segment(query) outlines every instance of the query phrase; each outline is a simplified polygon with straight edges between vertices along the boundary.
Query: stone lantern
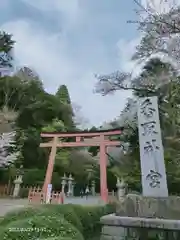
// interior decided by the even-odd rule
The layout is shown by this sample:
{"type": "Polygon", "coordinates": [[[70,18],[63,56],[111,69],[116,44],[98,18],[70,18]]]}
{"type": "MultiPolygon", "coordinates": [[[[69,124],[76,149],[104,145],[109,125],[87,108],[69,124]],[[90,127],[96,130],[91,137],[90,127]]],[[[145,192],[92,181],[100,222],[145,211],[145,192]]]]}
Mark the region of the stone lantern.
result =
{"type": "Polygon", "coordinates": [[[95,186],[96,184],[94,180],[91,182],[91,190],[92,196],[95,196],[96,194],[95,190],[95,186]]]}
{"type": "Polygon", "coordinates": [[[73,184],[73,180],[74,180],[71,174],[70,173],[68,180],[68,194],[67,192],[68,196],[72,196],[73,194],[73,189],[74,185],[73,184]]]}
{"type": "Polygon", "coordinates": [[[62,186],[62,190],[61,190],[63,194],[64,192],[64,190],[67,183],[67,178],[65,173],[64,176],[62,178],[62,183],[61,181],[62,186]]]}
{"type": "Polygon", "coordinates": [[[21,185],[23,181],[22,178],[23,180],[23,170],[22,172],[23,167],[21,164],[20,168],[17,173],[16,177],[14,181],[14,186],[15,184],[13,192],[13,197],[15,198],[19,196],[20,188],[21,185]]]}
{"type": "Polygon", "coordinates": [[[121,179],[121,181],[118,177],[117,180],[117,185],[116,183],[117,190],[117,194],[118,200],[120,200],[125,197],[126,193],[126,182],[125,184],[124,179],[121,179]]]}

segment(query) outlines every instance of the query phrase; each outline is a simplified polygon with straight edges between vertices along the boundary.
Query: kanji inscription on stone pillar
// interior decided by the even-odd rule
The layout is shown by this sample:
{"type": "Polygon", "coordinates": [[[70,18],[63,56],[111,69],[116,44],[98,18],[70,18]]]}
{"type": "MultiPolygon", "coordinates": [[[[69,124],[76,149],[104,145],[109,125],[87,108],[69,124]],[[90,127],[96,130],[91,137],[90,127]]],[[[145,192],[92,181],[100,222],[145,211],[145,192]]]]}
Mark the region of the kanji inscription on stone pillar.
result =
{"type": "Polygon", "coordinates": [[[156,96],[152,97],[145,97],[139,99],[138,108],[138,119],[139,137],[140,151],[141,165],[142,187],[144,196],[155,197],[167,197],[168,195],[166,172],[164,160],[164,152],[162,142],[160,125],[159,118],[158,104],[158,100],[156,96]]]}

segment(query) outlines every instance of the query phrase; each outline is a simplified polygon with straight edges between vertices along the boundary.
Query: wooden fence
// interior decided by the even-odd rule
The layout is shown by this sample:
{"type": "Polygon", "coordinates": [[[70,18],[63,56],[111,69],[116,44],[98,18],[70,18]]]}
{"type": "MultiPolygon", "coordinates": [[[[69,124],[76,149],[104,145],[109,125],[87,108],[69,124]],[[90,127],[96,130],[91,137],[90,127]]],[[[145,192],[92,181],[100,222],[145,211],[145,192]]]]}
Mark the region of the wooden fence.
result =
{"type": "Polygon", "coordinates": [[[13,193],[14,186],[2,185],[0,185],[0,198],[5,198],[12,195],[13,193]]]}
{"type": "MultiPolygon", "coordinates": [[[[14,185],[9,186],[6,184],[4,185],[0,185],[0,198],[8,198],[13,196],[14,185]]],[[[28,193],[30,188],[29,186],[21,186],[19,196],[21,198],[26,198],[28,197],[28,193]]]]}
{"type": "MultiPolygon", "coordinates": [[[[28,200],[31,203],[35,203],[39,204],[42,203],[40,204],[46,203],[46,197],[43,191],[42,192],[42,188],[38,187],[32,187],[29,189],[28,200]]],[[[61,192],[57,191],[52,191],[50,198],[50,203],[53,204],[62,204],[64,201],[64,196],[61,192]]]]}

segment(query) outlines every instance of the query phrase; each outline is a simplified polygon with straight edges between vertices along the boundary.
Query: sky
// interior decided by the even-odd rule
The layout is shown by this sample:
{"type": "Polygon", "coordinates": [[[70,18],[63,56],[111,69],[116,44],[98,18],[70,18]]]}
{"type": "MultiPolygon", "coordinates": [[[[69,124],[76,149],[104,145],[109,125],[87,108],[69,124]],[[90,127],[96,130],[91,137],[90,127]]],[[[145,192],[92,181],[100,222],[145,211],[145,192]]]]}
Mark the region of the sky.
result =
{"type": "Polygon", "coordinates": [[[81,106],[82,115],[88,120],[90,125],[100,126],[104,122],[112,120],[119,115],[125,104],[127,97],[131,96],[130,92],[119,91],[116,94],[104,97],[93,92],[96,81],[95,74],[106,74],[117,70],[130,71],[134,68],[134,64],[130,59],[135,50],[135,47],[139,41],[139,34],[136,24],[126,23],[130,20],[137,20],[138,16],[135,12],[136,6],[133,0],[121,1],[123,0],[36,0],[1,0],[0,3],[0,29],[11,33],[16,42],[14,50],[15,63],[19,66],[28,66],[33,69],[38,73],[44,84],[46,90],[51,93],[55,93],[59,85],[66,84],[68,88],[72,102],[81,106]]]}

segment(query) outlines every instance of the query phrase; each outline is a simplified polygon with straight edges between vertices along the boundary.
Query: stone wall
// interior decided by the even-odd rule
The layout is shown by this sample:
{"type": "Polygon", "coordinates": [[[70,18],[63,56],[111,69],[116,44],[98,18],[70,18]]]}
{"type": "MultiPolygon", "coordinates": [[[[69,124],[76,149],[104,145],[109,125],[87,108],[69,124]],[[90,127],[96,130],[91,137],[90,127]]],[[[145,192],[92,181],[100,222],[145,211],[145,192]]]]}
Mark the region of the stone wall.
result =
{"type": "Polygon", "coordinates": [[[102,227],[102,233],[101,240],[146,240],[151,239],[162,240],[180,240],[180,197],[173,196],[166,198],[155,198],[145,197],[138,195],[134,194],[130,194],[125,197],[121,199],[117,205],[116,213],[102,217],[101,219],[102,227]]]}
{"type": "Polygon", "coordinates": [[[162,198],[144,197],[140,195],[133,194],[129,194],[117,204],[116,215],[123,216],[140,217],[144,217],[151,218],[155,217],[167,219],[180,219],[180,197],[175,196],[171,196],[167,198],[162,198]]]}
{"type": "Polygon", "coordinates": [[[150,218],[128,217],[116,216],[115,214],[111,214],[101,218],[102,227],[102,231],[101,240],[146,240],[154,238],[154,239],[159,240],[179,240],[180,238],[180,220],[172,220],[162,219],[150,218]]]}

